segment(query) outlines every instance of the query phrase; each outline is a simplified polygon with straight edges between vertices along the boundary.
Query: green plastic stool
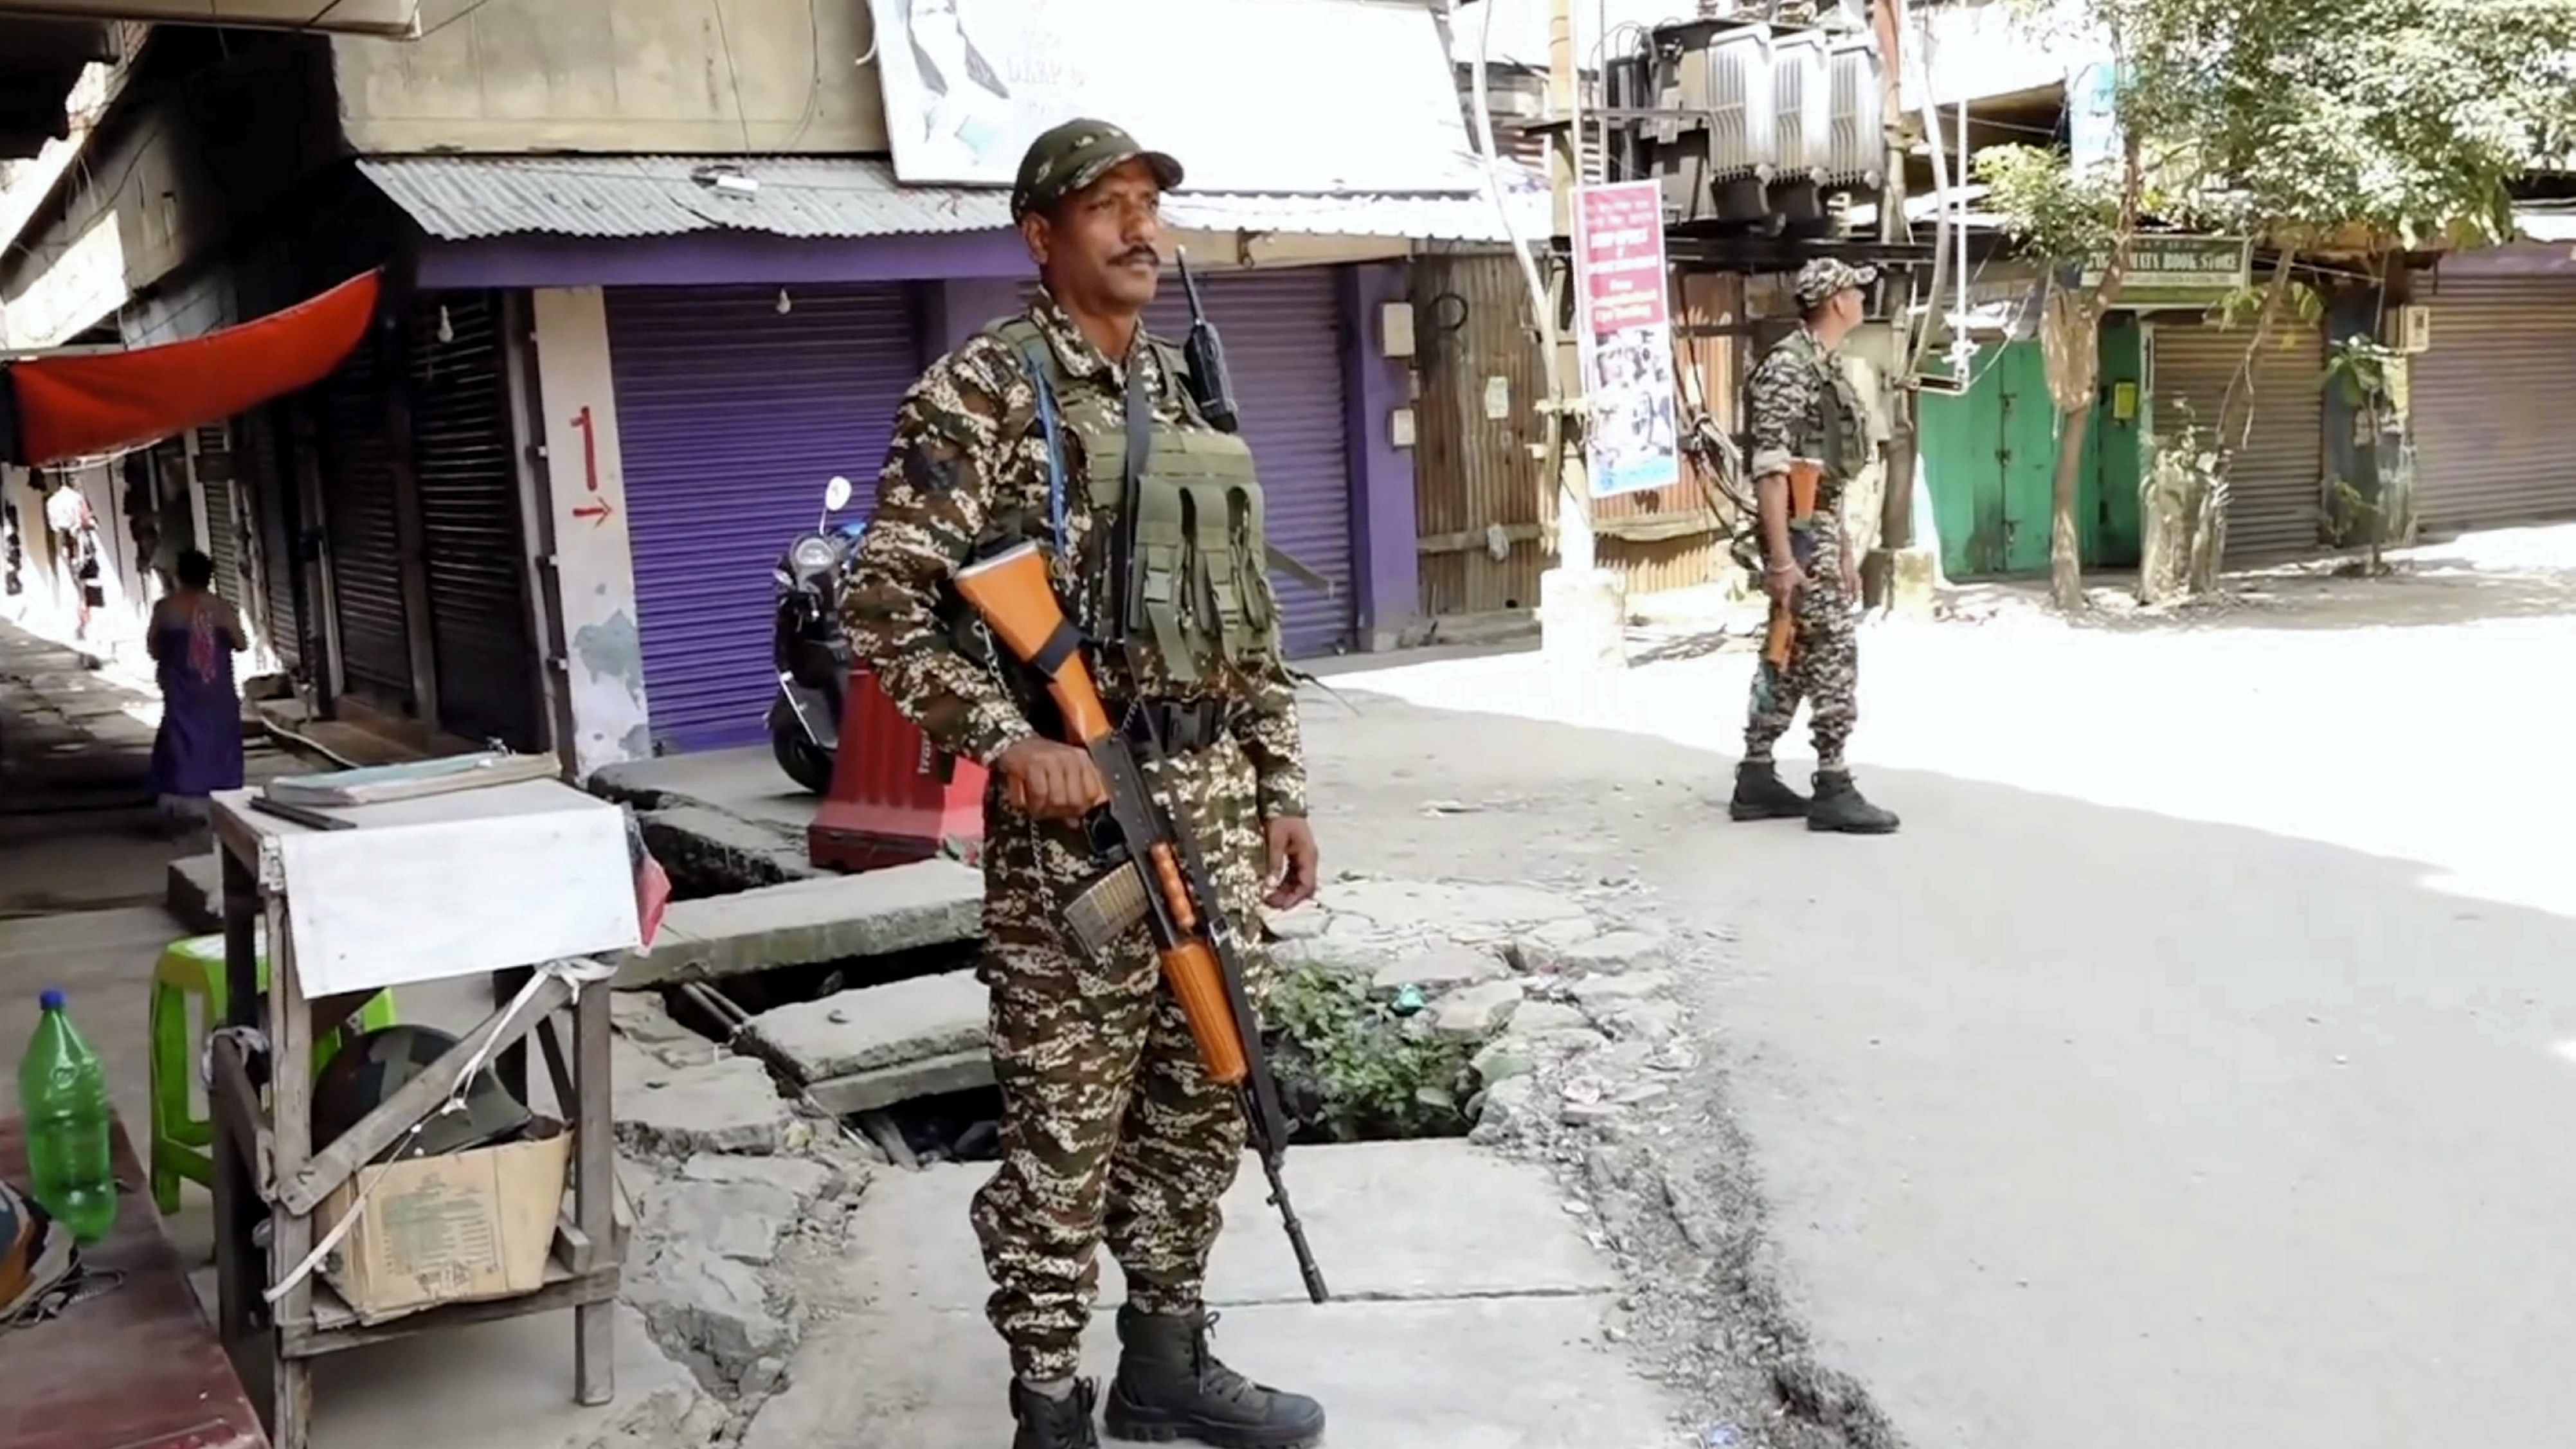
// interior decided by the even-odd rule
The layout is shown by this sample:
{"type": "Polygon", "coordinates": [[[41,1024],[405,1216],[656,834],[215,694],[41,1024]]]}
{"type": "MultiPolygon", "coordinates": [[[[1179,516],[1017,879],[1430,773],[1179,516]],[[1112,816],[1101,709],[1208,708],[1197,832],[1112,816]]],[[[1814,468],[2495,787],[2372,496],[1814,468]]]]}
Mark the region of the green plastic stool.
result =
{"type": "MultiPolygon", "coordinates": [[[[212,1124],[196,1114],[194,1090],[205,1031],[225,1018],[227,998],[224,936],[216,934],[181,939],[166,949],[156,968],[149,1010],[150,1062],[150,1176],[155,1204],[165,1216],[178,1211],[182,1178],[211,1188],[212,1124]],[[203,1001],[202,1015],[192,1022],[188,1003],[191,996],[203,1001]]],[[[370,1032],[396,1023],[393,995],[387,991],[370,1000],[360,1014],[361,1025],[370,1032]]],[[[343,1044],[337,1030],[317,1041],[311,1068],[317,1074],[343,1044]]],[[[258,947],[257,982],[266,991],[270,968],[263,943],[258,947]]]]}

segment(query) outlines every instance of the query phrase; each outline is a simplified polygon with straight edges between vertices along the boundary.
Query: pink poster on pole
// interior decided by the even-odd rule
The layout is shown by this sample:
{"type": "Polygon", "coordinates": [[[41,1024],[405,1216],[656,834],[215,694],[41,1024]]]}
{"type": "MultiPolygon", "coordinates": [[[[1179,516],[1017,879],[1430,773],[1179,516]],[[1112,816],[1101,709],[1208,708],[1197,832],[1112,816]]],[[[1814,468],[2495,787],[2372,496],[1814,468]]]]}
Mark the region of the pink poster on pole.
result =
{"type": "Polygon", "coordinates": [[[1577,190],[1574,220],[1574,257],[1578,302],[1576,324],[1590,420],[1587,439],[1591,494],[1600,497],[1673,486],[1681,481],[1676,428],[1676,402],[1661,193],[1656,181],[1588,185],[1577,190]]]}

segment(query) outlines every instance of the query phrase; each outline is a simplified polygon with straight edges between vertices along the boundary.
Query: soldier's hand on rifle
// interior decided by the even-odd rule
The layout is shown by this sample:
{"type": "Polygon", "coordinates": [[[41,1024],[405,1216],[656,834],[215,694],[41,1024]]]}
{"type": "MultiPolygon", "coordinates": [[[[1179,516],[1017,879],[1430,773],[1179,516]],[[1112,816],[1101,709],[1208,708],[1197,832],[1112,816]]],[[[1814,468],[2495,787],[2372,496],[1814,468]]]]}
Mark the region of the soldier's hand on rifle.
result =
{"type": "Polygon", "coordinates": [[[1763,581],[1764,592],[1780,607],[1785,610],[1793,607],[1796,593],[1810,582],[1804,571],[1792,560],[1767,566],[1763,581]]]}
{"type": "Polygon", "coordinates": [[[1106,786],[1088,751],[1033,735],[1008,747],[993,763],[1006,782],[1011,803],[1038,820],[1077,820],[1108,801],[1106,786]]]}
{"type": "Polygon", "coordinates": [[[1281,817],[1267,821],[1268,877],[1272,887],[1265,901],[1274,910],[1287,910],[1315,896],[1319,879],[1319,850],[1310,824],[1305,818],[1281,817]]]}

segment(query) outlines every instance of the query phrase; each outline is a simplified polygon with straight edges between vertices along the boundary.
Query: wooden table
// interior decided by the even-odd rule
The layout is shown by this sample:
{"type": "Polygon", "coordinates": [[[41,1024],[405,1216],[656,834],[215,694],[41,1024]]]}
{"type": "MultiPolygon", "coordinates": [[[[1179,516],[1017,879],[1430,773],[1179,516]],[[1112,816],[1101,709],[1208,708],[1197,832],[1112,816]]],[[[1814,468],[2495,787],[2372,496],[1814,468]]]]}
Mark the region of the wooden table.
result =
{"type": "MultiPolygon", "coordinates": [[[[55,1320],[0,1335],[0,1449],[269,1449],[269,1440],[151,1207],[146,1177],[119,1123],[113,1134],[114,1171],[120,1186],[118,1218],[109,1236],[81,1253],[91,1271],[122,1276],[116,1287],[78,1302],[55,1320]]],[[[17,1184],[27,1182],[22,1122],[0,1119],[0,1175],[17,1184]]]]}
{"type": "MultiPolygon", "coordinates": [[[[290,845],[300,836],[322,837],[334,851],[373,833],[383,841],[381,890],[429,898],[387,898],[385,952],[395,957],[431,938],[472,963],[448,976],[494,975],[498,1008],[439,1061],[328,1145],[312,1142],[312,1082],[304,1072],[272,1069],[266,1109],[235,1041],[218,1035],[212,1054],[219,1327],[246,1379],[273,1385],[268,1427],[277,1449],[307,1449],[312,1422],[311,1361],[331,1353],[450,1326],[568,1308],[575,1312],[577,1401],[596,1406],[614,1398],[613,1313],[620,1275],[614,1230],[609,991],[605,984],[579,993],[552,976],[514,1013],[508,1005],[528,972],[474,957],[473,952],[524,933],[527,921],[495,920],[487,937],[460,923],[484,903],[506,914],[488,837],[459,848],[422,824],[487,808],[501,815],[558,809],[532,792],[555,791],[595,806],[576,790],[546,782],[460,794],[445,804],[417,801],[336,811],[359,829],[321,832],[248,809],[244,792],[217,796],[212,821],[222,860],[229,1026],[248,1026],[259,1020],[255,946],[263,926],[271,962],[265,1016],[273,1063],[309,1061],[314,1037],[295,924],[296,860],[313,860],[316,844],[290,845]],[[524,1078],[525,1041],[533,1034],[541,1045],[558,1100],[575,1132],[574,1209],[559,1229],[544,1287],[527,1297],[443,1306],[367,1327],[315,1272],[299,1280],[271,1307],[264,1294],[308,1257],[325,1225],[317,1220],[324,1198],[440,1107],[484,1042],[501,1055],[505,1078],[524,1078]],[[569,1007],[573,1022],[569,1060],[555,1018],[569,1007]],[[254,1236],[263,1220],[272,1226],[264,1254],[254,1236]]],[[[593,909],[605,868],[585,851],[566,881],[593,909]]],[[[615,882],[633,923],[620,816],[615,882]]],[[[359,890],[344,863],[303,875],[359,890]]],[[[564,801],[560,810],[578,821],[583,807],[564,801]]]]}

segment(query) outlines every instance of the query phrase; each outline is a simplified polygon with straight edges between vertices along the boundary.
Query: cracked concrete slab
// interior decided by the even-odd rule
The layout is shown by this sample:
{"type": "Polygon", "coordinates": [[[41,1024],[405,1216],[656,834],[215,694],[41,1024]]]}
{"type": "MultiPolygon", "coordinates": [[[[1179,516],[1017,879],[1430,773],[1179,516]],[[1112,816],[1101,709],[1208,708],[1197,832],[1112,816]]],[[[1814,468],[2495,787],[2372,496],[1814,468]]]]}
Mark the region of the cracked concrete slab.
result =
{"type": "MultiPolygon", "coordinates": [[[[1616,1273],[1592,1251],[1562,1193],[1542,1170],[1502,1158],[1462,1140],[1337,1145],[1291,1150],[1286,1170],[1289,1189],[1334,1296],[1351,1300],[1587,1294],[1615,1289],[1616,1273]]],[[[979,1310],[991,1288],[967,1221],[968,1201],[993,1170],[982,1164],[880,1175],[870,1190],[870,1206],[851,1230],[844,1301],[893,1309],[979,1310]]],[[[1305,1302],[1305,1293],[1256,1160],[1249,1155],[1225,1206],[1227,1227],[1212,1260],[1207,1296],[1215,1306],[1305,1302]]],[[[1115,1304],[1124,1296],[1123,1278],[1105,1251],[1101,1263],[1101,1302],[1115,1304]]]]}
{"type": "MultiPolygon", "coordinates": [[[[1670,1449],[1695,1442],[1676,1425],[1674,1404],[1602,1346],[1607,1296],[1244,1307],[1224,1312],[1218,1347],[1228,1361],[1254,1377],[1316,1395],[1326,1405],[1331,1449],[1670,1449]]],[[[1000,1340],[976,1312],[918,1311],[860,1314],[817,1327],[791,1366],[789,1387],[755,1417],[742,1449],[901,1449],[1005,1444],[1013,1432],[1004,1398],[1009,1370],[1000,1340]]],[[[1107,1375],[1116,1361],[1114,1326],[1102,1313],[1086,1337],[1086,1372],[1107,1375]]],[[[1472,1204],[1459,1200],[1453,1228],[1474,1217],[1472,1204]]]]}
{"type": "Polygon", "coordinates": [[[426,1443],[491,1446],[495,1449],[695,1449],[708,1443],[728,1418],[722,1405],[703,1392],[692,1374],[658,1350],[640,1313],[622,1306],[615,1316],[617,1397],[609,1405],[586,1409],[574,1403],[574,1334],[570,1314],[550,1314],[444,1330],[434,1339],[389,1342],[330,1357],[319,1364],[313,1449],[404,1449],[426,1443]]]}
{"type": "Polygon", "coordinates": [[[709,980],[774,967],[879,955],[973,940],[981,934],[982,884],[981,871],[954,861],[934,860],[859,874],[792,882],[672,904],[653,948],[628,955],[616,983],[624,990],[674,981],[709,980]]]}

